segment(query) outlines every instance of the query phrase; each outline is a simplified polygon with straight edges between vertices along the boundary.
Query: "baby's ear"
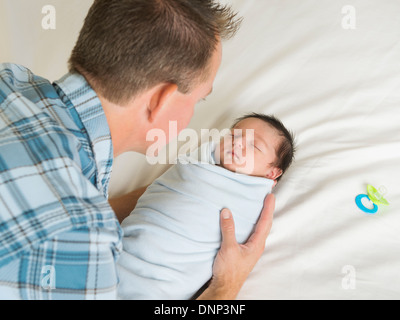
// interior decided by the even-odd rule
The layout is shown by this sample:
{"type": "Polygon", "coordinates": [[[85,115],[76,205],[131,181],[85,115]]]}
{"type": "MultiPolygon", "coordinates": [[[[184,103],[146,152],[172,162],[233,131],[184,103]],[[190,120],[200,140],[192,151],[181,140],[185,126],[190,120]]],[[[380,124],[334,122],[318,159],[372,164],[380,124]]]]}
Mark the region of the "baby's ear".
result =
{"type": "Polygon", "coordinates": [[[280,168],[276,167],[273,167],[269,173],[270,174],[267,174],[266,178],[273,180],[277,180],[283,173],[283,172],[280,168]]]}

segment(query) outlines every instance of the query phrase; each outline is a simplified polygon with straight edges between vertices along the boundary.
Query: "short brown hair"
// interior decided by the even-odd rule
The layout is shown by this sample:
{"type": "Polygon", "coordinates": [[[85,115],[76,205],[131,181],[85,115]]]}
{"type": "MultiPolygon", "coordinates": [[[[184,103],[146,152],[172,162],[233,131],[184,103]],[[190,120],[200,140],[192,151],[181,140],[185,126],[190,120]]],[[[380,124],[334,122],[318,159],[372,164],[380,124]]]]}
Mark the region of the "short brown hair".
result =
{"type": "Polygon", "coordinates": [[[293,162],[296,150],[294,134],[286,128],[282,122],[273,115],[269,115],[258,113],[250,113],[236,119],[232,127],[233,128],[240,122],[246,119],[250,118],[254,118],[259,119],[263,121],[268,124],[275,129],[278,134],[282,139],[276,151],[277,159],[272,165],[282,170],[282,175],[276,180],[279,181],[283,175],[293,162]]]}
{"type": "Polygon", "coordinates": [[[188,93],[193,85],[206,79],[211,59],[219,41],[233,36],[239,27],[241,21],[229,7],[221,5],[212,0],[95,0],[89,11],[69,61],[69,72],[79,72],[86,76],[92,86],[111,102],[122,103],[144,90],[163,82],[173,83],[177,85],[180,92],[188,93]]]}

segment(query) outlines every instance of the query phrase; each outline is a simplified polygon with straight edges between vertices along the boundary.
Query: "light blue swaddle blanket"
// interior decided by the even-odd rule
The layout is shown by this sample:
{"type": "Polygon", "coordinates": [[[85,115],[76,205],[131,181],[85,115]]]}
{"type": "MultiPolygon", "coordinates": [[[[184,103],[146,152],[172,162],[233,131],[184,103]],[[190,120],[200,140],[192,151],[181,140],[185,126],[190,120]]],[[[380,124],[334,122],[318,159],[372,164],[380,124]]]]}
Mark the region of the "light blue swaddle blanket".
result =
{"type": "Polygon", "coordinates": [[[230,208],[234,218],[237,241],[244,244],[253,230],[263,206],[264,199],[271,190],[274,182],[268,179],[235,173],[216,165],[214,157],[215,144],[211,142],[203,145],[193,154],[179,157],[177,164],[173,166],[151,184],[139,200],[135,209],[121,224],[124,231],[123,251],[118,261],[119,287],[119,299],[179,299],[177,300],[189,299],[212,277],[212,265],[221,243],[220,212],[223,208],[230,208]]]}

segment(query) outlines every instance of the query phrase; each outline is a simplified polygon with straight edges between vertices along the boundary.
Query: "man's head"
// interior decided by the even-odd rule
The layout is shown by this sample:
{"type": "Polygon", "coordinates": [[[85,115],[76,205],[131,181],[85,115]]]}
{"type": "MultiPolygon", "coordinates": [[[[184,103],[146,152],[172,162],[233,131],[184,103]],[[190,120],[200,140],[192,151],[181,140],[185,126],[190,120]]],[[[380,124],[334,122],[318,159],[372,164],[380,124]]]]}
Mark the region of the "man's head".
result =
{"type": "Polygon", "coordinates": [[[223,139],[218,154],[219,160],[222,166],[229,170],[250,175],[264,177],[278,181],[291,164],[294,158],[295,148],[293,135],[285,127],[281,121],[272,116],[256,113],[252,113],[239,118],[236,120],[231,128],[231,134],[223,139]]]}
{"type": "Polygon", "coordinates": [[[221,62],[222,54],[221,40],[227,39],[234,35],[241,22],[229,7],[220,5],[214,0],[95,0],[87,16],[69,62],[70,72],[78,72],[85,76],[100,98],[111,132],[115,156],[127,151],[145,152],[152,142],[147,140],[147,132],[153,129],[162,129],[166,134],[168,142],[175,137],[168,131],[169,121],[177,121],[178,133],[188,125],[193,114],[195,104],[212,92],[213,82],[221,62]]]}
{"type": "Polygon", "coordinates": [[[240,21],[230,9],[211,0],[95,0],[89,12],[69,61],[69,67],[72,72],[78,71],[86,76],[95,90],[110,102],[121,105],[125,103],[134,96],[161,83],[175,83],[181,93],[188,93],[198,84],[206,79],[210,73],[210,62],[220,40],[231,37],[236,31],[240,21]]]}

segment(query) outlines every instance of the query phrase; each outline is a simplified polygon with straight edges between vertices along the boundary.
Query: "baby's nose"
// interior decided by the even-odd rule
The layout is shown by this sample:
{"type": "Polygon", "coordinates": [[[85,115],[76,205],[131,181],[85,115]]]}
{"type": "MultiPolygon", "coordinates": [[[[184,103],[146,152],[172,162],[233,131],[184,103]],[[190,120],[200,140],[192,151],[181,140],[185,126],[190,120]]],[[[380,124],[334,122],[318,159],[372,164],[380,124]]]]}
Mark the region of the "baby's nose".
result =
{"type": "Polygon", "coordinates": [[[236,137],[234,143],[234,150],[238,151],[236,152],[237,156],[241,156],[242,157],[246,156],[246,152],[247,146],[246,139],[243,137],[236,137]]]}

